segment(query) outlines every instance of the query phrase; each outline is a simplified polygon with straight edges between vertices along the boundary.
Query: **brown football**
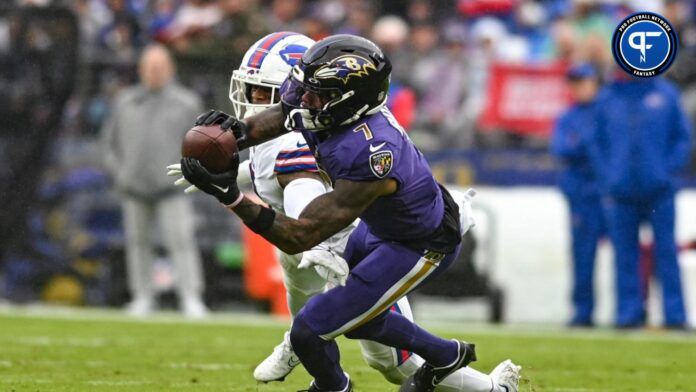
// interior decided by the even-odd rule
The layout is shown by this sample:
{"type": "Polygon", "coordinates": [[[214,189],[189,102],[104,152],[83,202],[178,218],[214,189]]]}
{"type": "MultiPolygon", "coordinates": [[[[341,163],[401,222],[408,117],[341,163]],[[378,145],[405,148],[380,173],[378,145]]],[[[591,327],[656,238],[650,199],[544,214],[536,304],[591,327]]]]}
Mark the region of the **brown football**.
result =
{"type": "Polygon", "coordinates": [[[182,143],[182,149],[181,153],[183,157],[195,158],[200,161],[205,168],[214,173],[219,173],[225,171],[231,167],[234,155],[238,150],[236,139],[231,131],[225,131],[218,125],[212,125],[208,126],[200,125],[192,128],[185,134],[182,143]]]}

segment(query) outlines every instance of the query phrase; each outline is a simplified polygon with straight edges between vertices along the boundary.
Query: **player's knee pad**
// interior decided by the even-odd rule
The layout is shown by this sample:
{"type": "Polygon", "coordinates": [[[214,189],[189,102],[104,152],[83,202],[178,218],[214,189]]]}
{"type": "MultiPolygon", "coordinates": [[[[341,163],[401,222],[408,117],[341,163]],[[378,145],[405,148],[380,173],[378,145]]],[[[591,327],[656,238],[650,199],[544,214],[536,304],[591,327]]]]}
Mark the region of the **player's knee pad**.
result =
{"type": "Polygon", "coordinates": [[[306,319],[305,315],[301,312],[294,318],[292,324],[290,332],[290,339],[293,346],[298,345],[305,344],[313,339],[316,335],[309,326],[306,319]]]}
{"type": "Polygon", "coordinates": [[[290,329],[290,340],[294,343],[298,341],[306,340],[307,337],[313,333],[306,321],[303,313],[299,313],[292,321],[292,325],[290,329]]]}

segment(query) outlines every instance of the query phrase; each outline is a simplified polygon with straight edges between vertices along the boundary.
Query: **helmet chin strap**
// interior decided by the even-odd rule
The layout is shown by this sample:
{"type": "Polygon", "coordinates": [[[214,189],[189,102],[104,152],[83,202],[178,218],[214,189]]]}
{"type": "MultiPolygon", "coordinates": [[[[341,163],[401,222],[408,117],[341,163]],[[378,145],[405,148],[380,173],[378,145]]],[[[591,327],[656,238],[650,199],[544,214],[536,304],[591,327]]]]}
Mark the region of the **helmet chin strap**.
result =
{"type": "Polygon", "coordinates": [[[297,108],[291,110],[286,117],[285,125],[286,129],[291,130],[300,130],[304,129],[313,132],[317,132],[325,129],[326,127],[321,124],[318,124],[315,120],[315,116],[312,115],[308,109],[297,108]],[[298,115],[300,124],[296,120],[296,115],[298,115]]]}
{"type": "Polygon", "coordinates": [[[371,115],[376,113],[380,111],[386,104],[388,99],[388,95],[385,95],[385,97],[382,102],[373,108],[366,112],[367,115],[371,115]]]}
{"type": "Polygon", "coordinates": [[[357,110],[355,114],[351,117],[342,122],[340,125],[346,125],[358,120],[363,114],[370,115],[374,114],[380,111],[387,101],[387,95],[381,103],[369,110],[369,105],[365,105],[361,108],[357,110]]]}
{"type": "Polygon", "coordinates": [[[370,106],[366,104],[355,112],[355,114],[351,117],[342,122],[340,125],[346,125],[351,123],[359,119],[362,115],[369,107],[370,106]]]}

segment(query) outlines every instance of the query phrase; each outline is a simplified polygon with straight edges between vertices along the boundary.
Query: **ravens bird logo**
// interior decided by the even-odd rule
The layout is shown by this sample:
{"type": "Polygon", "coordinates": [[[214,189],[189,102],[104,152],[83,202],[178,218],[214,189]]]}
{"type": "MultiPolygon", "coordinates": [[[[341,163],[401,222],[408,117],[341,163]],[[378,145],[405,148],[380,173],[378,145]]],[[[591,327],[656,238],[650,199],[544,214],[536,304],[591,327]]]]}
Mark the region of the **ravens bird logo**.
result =
{"type": "Polygon", "coordinates": [[[369,75],[370,70],[376,71],[374,64],[369,60],[361,56],[351,54],[338,57],[332,61],[332,62],[321,67],[315,72],[314,77],[317,79],[336,79],[341,80],[345,84],[347,83],[350,77],[357,77],[358,78],[369,75]]]}

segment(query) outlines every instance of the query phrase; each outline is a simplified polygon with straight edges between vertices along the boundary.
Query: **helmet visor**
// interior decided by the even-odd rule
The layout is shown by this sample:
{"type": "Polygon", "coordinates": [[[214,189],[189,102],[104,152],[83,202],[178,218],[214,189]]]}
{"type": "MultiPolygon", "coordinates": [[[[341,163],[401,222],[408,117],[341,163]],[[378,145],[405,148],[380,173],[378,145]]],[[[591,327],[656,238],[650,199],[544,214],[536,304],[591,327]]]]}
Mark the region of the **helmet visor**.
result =
{"type": "Polygon", "coordinates": [[[336,88],[318,88],[299,81],[295,77],[291,76],[285,80],[280,89],[281,101],[289,107],[307,109],[318,112],[327,109],[333,101],[338,99],[342,96],[340,90],[336,88]]]}

